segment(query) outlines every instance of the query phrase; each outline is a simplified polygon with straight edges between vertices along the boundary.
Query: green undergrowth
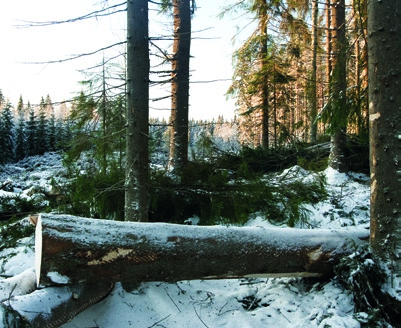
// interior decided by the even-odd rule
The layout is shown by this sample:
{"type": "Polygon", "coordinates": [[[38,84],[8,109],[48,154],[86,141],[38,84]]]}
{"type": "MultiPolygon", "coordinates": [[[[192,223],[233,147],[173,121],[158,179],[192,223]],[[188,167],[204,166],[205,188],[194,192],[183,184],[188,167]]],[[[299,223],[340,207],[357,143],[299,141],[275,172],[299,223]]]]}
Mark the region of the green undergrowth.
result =
{"type": "MultiPolygon", "coordinates": [[[[271,172],[276,172],[298,165],[309,171],[318,172],[325,170],[328,165],[330,146],[326,144],[325,147],[318,147],[305,143],[295,143],[290,147],[275,148],[270,149],[254,148],[244,147],[238,155],[228,154],[222,155],[219,161],[233,168],[239,168],[244,159],[245,159],[250,169],[256,172],[266,173],[271,172]]],[[[350,171],[369,174],[369,147],[368,143],[363,143],[350,140],[346,145],[347,161],[347,165],[350,171]]]]}
{"type": "Polygon", "coordinates": [[[22,197],[18,195],[14,195],[12,196],[6,196],[0,197],[0,208],[5,212],[13,212],[11,211],[20,212],[30,212],[35,211],[38,207],[33,199],[29,199],[22,197]]]}
{"type": "Polygon", "coordinates": [[[17,245],[19,240],[23,238],[31,236],[34,234],[35,228],[34,226],[24,221],[17,218],[8,220],[7,222],[0,222],[0,251],[9,248],[15,248],[17,245]]]}
{"type": "Polygon", "coordinates": [[[335,268],[336,280],[346,289],[352,292],[355,306],[354,313],[354,317],[361,323],[361,327],[367,327],[371,328],[378,327],[388,327],[389,324],[394,327],[401,327],[399,319],[401,316],[401,303],[381,289],[387,278],[386,274],[380,265],[380,261],[373,256],[369,246],[355,247],[355,252],[351,255],[343,258],[335,268]]]}
{"type": "Polygon", "coordinates": [[[20,217],[26,216],[31,213],[37,213],[46,210],[47,205],[43,202],[33,198],[29,199],[21,196],[17,194],[13,195],[9,195],[0,197],[0,221],[6,221],[15,217],[20,217]]]}
{"type": "Polygon", "coordinates": [[[170,176],[168,172],[160,171],[153,172],[151,182],[151,206],[149,215],[150,221],[165,221],[168,217],[170,222],[182,223],[189,217],[196,216],[200,217],[200,224],[206,225],[219,223],[236,224],[244,224],[252,214],[257,213],[262,215],[271,222],[275,224],[285,224],[292,226],[299,224],[307,225],[307,211],[303,205],[316,203],[327,197],[324,180],[320,178],[307,183],[302,183],[298,181],[280,183],[256,170],[254,166],[248,162],[248,158],[244,157],[241,163],[236,163],[237,165],[228,164],[227,159],[223,157],[213,161],[190,162],[179,174],[180,183],[176,183],[176,176],[170,176]]]}
{"type": "Polygon", "coordinates": [[[77,170],[70,170],[70,180],[69,184],[63,187],[65,194],[65,198],[57,205],[60,212],[81,216],[94,218],[109,219],[120,221],[124,220],[124,201],[125,199],[123,186],[124,182],[124,171],[113,164],[106,173],[94,171],[89,171],[82,173],[77,170]]]}
{"type": "MultiPolygon", "coordinates": [[[[327,168],[330,150],[330,146],[327,142],[319,145],[313,145],[302,142],[297,142],[287,147],[282,147],[267,149],[243,147],[239,154],[223,154],[219,160],[226,165],[237,169],[245,159],[250,169],[256,172],[260,172],[264,173],[271,172],[276,172],[298,165],[309,171],[318,172],[322,171],[327,168]]],[[[369,144],[367,140],[357,140],[355,137],[349,136],[345,151],[348,169],[352,172],[356,172],[369,174],[369,144]]]]}
{"type": "Polygon", "coordinates": [[[328,151],[317,152],[308,150],[308,144],[304,143],[296,143],[289,147],[272,148],[270,149],[254,148],[244,147],[238,155],[224,154],[219,160],[222,164],[238,169],[245,159],[250,170],[261,173],[278,172],[296,165],[304,164],[303,168],[317,172],[325,169],[327,166],[328,151]]]}
{"type": "MultiPolygon", "coordinates": [[[[318,202],[327,197],[323,178],[304,184],[298,181],[278,183],[273,181],[267,172],[276,172],[275,170],[285,166],[269,165],[273,161],[282,161],[282,158],[266,160],[278,154],[267,153],[259,149],[254,150],[246,149],[241,155],[223,154],[219,157],[190,162],[179,173],[157,168],[151,168],[149,198],[149,222],[185,223],[187,219],[195,216],[199,217],[201,225],[224,224],[243,224],[255,213],[261,214],[274,224],[307,225],[308,213],[303,205],[318,202]]],[[[60,212],[87,217],[118,220],[124,220],[124,170],[117,165],[110,165],[105,174],[96,170],[83,170],[70,164],[69,171],[69,184],[63,187],[66,196],[58,206],[60,212]]]]}

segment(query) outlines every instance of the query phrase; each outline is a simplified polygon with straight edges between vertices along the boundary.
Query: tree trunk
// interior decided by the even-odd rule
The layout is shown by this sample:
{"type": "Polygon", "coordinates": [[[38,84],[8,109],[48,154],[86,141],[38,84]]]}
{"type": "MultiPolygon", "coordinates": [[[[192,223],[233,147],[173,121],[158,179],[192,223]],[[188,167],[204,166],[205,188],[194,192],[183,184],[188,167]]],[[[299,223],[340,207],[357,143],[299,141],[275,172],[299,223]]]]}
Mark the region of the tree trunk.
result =
{"type": "MultiPolygon", "coordinates": [[[[331,0],[326,0],[325,4],[325,8],[326,42],[326,70],[325,74],[326,88],[326,96],[324,100],[324,104],[330,101],[331,89],[331,83],[332,61],[332,39],[331,34],[332,36],[331,29],[331,0]]],[[[326,133],[326,126],[324,122],[323,127],[324,133],[326,133]]]]}
{"type": "Polygon", "coordinates": [[[269,84],[268,86],[269,77],[267,73],[267,55],[268,57],[267,40],[268,35],[267,32],[267,5],[266,0],[264,0],[264,4],[261,8],[259,14],[259,26],[261,37],[261,48],[260,52],[261,62],[261,69],[264,73],[262,74],[263,78],[261,88],[261,144],[262,148],[267,150],[270,146],[269,133],[269,84]]]}
{"type": "Polygon", "coordinates": [[[331,109],[332,113],[330,121],[333,130],[331,138],[332,146],[329,162],[330,167],[339,171],[340,172],[348,172],[348,166],[346,160],[346,153],[345,149],[346,143],[346,125],[347,121],[346,117],[347,113],[346,106],[346,93],[347,89],[346,76],[346,46],[345,23],[345,0],[335,0],[335,3],[331,5],[333,18],[332,22],[334,26],[332,33],[333,45],[333,71],[331,79],[332,93],[331,109]]]}
{"type": "Polygon", "coordinates": [[[203,279],[224,279],[256,276],[332,276],[333,267],[341,257],[354,250],[347,247],[353,243],[361,243],[361,239],[368,239],[369,233],[365,230],[354,231],[304,230],[288,228],[257,228],[210,226],[192,226],[157,223],[132,223],[79,218],[66,215],[54,215],[42,214],[37,221],[35,247],[37,284],[44,285],[52,284],[50,272],[56,272],[71,283],[80,282],[114,282],[173,281],[203,279]]]}
{"type": "Polygon", "coordinates": [[[393,286],[401,298],[401,210],[400,193],[401,171],[400,167],[401,161],[401,85],[399,65],[401,58],[401,31],[397,27],[399,23],[401,10],[401,1],[369,1],[368,5],[369,65],[369,101],[370,137],[371,196],[370,218],[371,226],[371,245],[375,253],[382,259],[388,262],[393,286]]]}
{"type": "Polygon", "coordinates": [[[172,130],[170,148],[170,165],[173,170],[180,171],[186,165],[188,157],[188,135],[189,131],[188,124],[189,102],[189,69],[190,55],[191,33],[191,11],[190,0],[173,0],[173,4],[174,10],[173,14],[174,20],[174,38],[172,62],[172,97],[171,120],[172,130]]]}
{"type": "Polygon", "coordinates": [[[331,5],[330,0],[326,0],[325,7],[326,5],[326,81],[328,88],[328,94],[330,94],[330,79],[332,68],[332,61],[331,56],[332,48],[331,27],[331,5]]]}
{"type": "Polygon", "coordinates": [[[127,123],[126,166],[125,189],[125,221],[148,221],[148,188],[149,182],[148,145],[149,87],[148,83],[149,79],[149,54],[148,31],[148,0],[129,0],[127,3],[127,111],[126,115],[127,123]]]}
{"type": "Polygon", "coordinates": [[[273,52],[273,83],[272,88],[273,104],[273,132],[274,144],[274,148],[277,149],[277,129],[278,125],[277,116],[277,91],[276,93],[277,80],[276,61],[275,52],[273,52]]]}
{"type": "Polygon", "coordinates": [[[313,0],[312,3],[312,50],[312,68],[310,82],[310,109],[309,113],[310,133],[310,143],[316,143],[317,133],[317,125],[316,121],[317,111],[317,61],[318,39],[318,4],[317,0],[313,0]]]}

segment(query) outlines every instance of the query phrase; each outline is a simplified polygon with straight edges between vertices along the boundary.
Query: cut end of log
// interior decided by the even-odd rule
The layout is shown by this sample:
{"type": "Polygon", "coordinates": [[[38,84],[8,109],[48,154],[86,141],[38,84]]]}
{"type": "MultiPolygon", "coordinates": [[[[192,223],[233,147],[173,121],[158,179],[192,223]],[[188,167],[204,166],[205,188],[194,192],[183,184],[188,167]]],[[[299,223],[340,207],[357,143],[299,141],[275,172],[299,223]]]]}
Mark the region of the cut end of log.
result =
{"type": "Polygon", "coordinates": [[[36,279],[36,283],[37,287],[39,287],[40,281],[41,265],[42,257],[42,223],[41,214],[39,214],[37,218],[35,233],[35,265],[36,279]]]}
{"type": "Polygon", "coordinates": [[[38,216],[40,215],[36,214],[34,215],[29,215],[29,220],[32,225],[36,226],[37,224],[38,216]]]}

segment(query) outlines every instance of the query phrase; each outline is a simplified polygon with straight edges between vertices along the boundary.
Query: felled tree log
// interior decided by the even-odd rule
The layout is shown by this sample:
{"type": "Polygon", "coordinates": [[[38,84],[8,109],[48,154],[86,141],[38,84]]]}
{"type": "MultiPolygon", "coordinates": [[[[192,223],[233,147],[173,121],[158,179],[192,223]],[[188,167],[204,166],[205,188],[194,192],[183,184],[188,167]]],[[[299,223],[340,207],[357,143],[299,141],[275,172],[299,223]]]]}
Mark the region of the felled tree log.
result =
{"type": "Polygon", "coordinates": [[[305,230],[288,228],[236,227],[210,226],[191,226],[157,223],[118,222],[74,217],[74,216],[43,214],[38,217],[36,228],[36,263],[37,285],[49,285],[61,279],[70,283],[83,282],[113,282],[174,281],[200,279],[221,279],[257,276],[307,276],[324,277],[333,275],[333,267],[341,257],[354,251],[352,245],[365,242],[370,234],[367,230],[342,231],[322,230],[305,230]]]}

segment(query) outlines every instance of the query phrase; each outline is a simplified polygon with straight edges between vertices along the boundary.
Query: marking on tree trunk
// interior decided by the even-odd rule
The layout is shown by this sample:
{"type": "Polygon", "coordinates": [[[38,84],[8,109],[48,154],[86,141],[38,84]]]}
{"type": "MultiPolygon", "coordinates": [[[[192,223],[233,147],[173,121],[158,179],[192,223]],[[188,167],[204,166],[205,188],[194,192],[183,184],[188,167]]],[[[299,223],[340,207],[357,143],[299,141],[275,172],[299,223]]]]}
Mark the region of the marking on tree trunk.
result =
{"type": "MultiPolygon", "coordinates": [[[[127,258],[128,260],[132,260],[138,264],[154,262],[158,259],[157,254],[150,252],[146,252],[141,254],[137,254],[136,250],[130,249],[118,248],[110,251],[99,259],[95,259],[88,262],[87,265],[90,266],[98,265],[107,264],[111,263],[119,259],[123,259],[127,258]]],[[[90,256],[93,254],[89,251],[87,255],[90,256]]]]}

